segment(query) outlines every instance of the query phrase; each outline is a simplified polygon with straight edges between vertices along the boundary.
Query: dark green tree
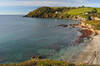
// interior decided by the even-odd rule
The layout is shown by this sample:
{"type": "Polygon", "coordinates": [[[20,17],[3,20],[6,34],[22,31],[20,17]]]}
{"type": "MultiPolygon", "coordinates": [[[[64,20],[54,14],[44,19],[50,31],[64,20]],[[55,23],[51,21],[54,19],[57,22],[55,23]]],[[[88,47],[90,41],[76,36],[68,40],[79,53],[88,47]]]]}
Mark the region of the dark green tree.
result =
{"type": "Polygon", "coordinates": [[[97,9],[94,8],[92,11],[92,13],[97,13],[97,9]]]}

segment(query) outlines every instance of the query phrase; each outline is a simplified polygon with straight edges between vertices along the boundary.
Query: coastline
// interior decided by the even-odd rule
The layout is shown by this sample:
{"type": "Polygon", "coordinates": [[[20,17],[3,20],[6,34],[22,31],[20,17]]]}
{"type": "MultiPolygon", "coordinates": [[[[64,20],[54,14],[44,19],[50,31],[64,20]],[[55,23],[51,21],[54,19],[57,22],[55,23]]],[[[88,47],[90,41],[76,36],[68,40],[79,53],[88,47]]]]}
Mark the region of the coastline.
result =
{"type": "MultiPolygon", "coordinates": [[[[96,32],[91,27],[82,24],[84,22],[79,20],[79,24],[73,24],[72,26],[73,28],[79,28],[77,31],[81,33],[81,34],[77,40],[76,39],[73,45],[74,46],[78,44],[81,44],[80,46],[80,48],[82,48],[82,50],[80,50],[79,54],[77,54],[77,56],[74,56],[75,58],[74,60],[71,57],[72,60],[71,63],[76,63],[78,61],[78,58],[79,58],[78,56],[80,56],[83,53],[83,50],[85,50],[86,47],[88,46],[88,43],[92,41],[92,39],[95,36],[96,32]],[[80,43],[83,43],[83,44],[80,43]],[[81,45],[83,45],[81,46],[81,45]]],[[[77,64],[79,64],[78,62],[77,64]]],[[[78,20],[78,19],[77,19],[78,20]]]]}
{"type": "Polygon", "coordinates": [[[100,48],[99,50],[100,46],[100,41],[99,43],[100,37],[100,30],[94,30],[91,25],[87,24],[89,25],[84,24],[84,23],[82,20],[78,26],[75,26],[79,28],[82,30],[83,30],[85,26],[85,29],[87,29],[93,32],[91,33],[93,34],[89,35],[91,39],[92,40],[88,39],[86,39],[91,41],[87,42],[86,41],[86,45],[85,47],[82,51],[82,53],[81,51],[79,55],[78,56],[80,57],[77,57],[74,63],[77,64],[98,64],[99,66],[100,62],[99,64],[100,59],[99,55],[100,57],[100,48]],[[93,56],[96,55],[96,57],[93,56]],[[93,59],[93,60],[92,61],[92,59],[93,59]]]}
{"type": "Polygon", "coordinates": [[[74,59],[70,58],[73,60],[69,61],[69,63],[80,64],[87,64],[87,65],[91,64],[95,65],[93,64],[100,65],[100,48],[99,50],[100,46],[100,30],[94,29],[92,25],[90,24],[85,24],[84,21],[89,21],[85,19],[80,17],[81,18],[74,19],[76,18],[72,19],[74,18],[69,18],[72,20],[77,20],[80,22],[77,24],[71,24],[70,26],[74,28],[75,28],[75,27],[80,29],[77,31],[81,33],[81,37],[80,35],[78,40],[76,40],[74,41],[78,43],[75,44],[80,43],[81,39],[84,44],[85,43],[84,46],[84,48],[79,52],[80,53],[76,55],[78,56],[73,56],[76,58],[74,59]],[[85,40],[87,41],[85,42],[84,42],[84,38],[87,38],[85,40]]]}
{"type": "Polygon", "coordinates": [[[99,55],[100,57],[100,50],[99,52],[100,48],[99,50],[100,46],[100,42],[99,44],[100,37],[100,33],[99,35],[94,36],[92,41],[88,43],[87,44],[86,48],[82,51],[77,60],[75,63],[77,64],[78,63],[82,64],[83,63],[84,63],[91,64],[89,63],[94,64],[100,64],[99,62],[100,60],[99,55]],[[95,52],[96,52],[96,56],[97,55],[93,60],[92,62],[91,58],[92,59],[95,52]]]}
{"type": "MultiPolygon", "coordinates": [[[[88,55],[92,53],[90,52],[95,53],[93,52],[98,50],[98,49],[96,50],[95,49],[100,47],[98,40],[99,42],[99,38],[100,32],[97,27],[98,27],[98,25],[94,26],[95,25],[91,23],[93,22],[86,24],[85,22],[91,21],[95,22],[96,20],[98,21],[100,20],[99,15],[99,13],[97,9],[95,8],[92,10],[88,8],[82,8],[84,7],[78,8],[72,8],[67,14],[67,9],[66,12],[63,13],[63,11],[60,12],[59,10],[58,13],[56,9],[55,12],[51,13],[52,11],[48,10],[48,11],[49,12],[45,13],[47,10],[42,11],[44,12],[40,12],[43,14],[35,14],[42,9],[50,9],[52,10],[52,8],[44,7],[42,7],[38,9],[32,12],[31,12],[27,15],[24,17],[35,17],[40,18],[38,17],[45,18],[56,18],[63,19],[67,18],[73,20],[78,20],[79,22],[79,24],[71,24],[70,26],[73,28],[79,28],[78,32],[82,33],[81,34],[81,36],[79,36],[79,38],[73,42],[73,46],[74,46],[82,42],[84,42],[84,38],[86,41],[85,43],[87,43],[83,45],[86,45],[83,47],[85,48],[81,50],[83,51],[79,51],[81,52],[76,56],[75,57],[75,62],[73,63],[81,64],[79,63],[83,64],[81,63],[85,64],[83,63],[88,63],[88,58],[91,59],[89,58],[90,56],[88,55]],[[82,11],[81,15],[80,13],[75,13],[75,14],[72,12],[78,12],[80,10],[81,13],[82,11]],[[91,50],[89,50],[90,48],[95,50],[91,50]],[[98,42],[98,43],[99,44],[97,44],[94,42],[98,42]],[[95,46],[97,46],[98,46],[99,47],[94,48],[96,47],[95,46]],[[61,14],[63,15],[59,15],[59,13],[61,14]],[[83,58],[86,60],[81,59],[83,58]],[[87,9],[86,10],[86,11],[83,10],[87,9]],[[47,14],[50,13],[52,14],[47,14]],[[94,43],[96,44],[94,45],[94,43]],[[92,47],[91,45],[92,43],[92,47]],[[91,11],[88,11],[89,10],[91,11]]],[[[65,27],[68,25],[59,25],[65,27]]]]}
{"type": "MultiPolygon", "coordinates": [[[[80,50],[79,54],[76,55],[78,56],[74,55],[72,56],[76,58],[75,59],[71,58],[71,61],[67,60],[66,61],[68,61],[70,62],[68,63],[82,64],[86,63],[86,61],[84,61],[88,58],[87,55],[83,55],[87,53],[88,55],[88,53],[84,51],[88,50],[88,46],[92,48],[90,43],[95,40],[92,39],[96,36],[94,35],[98,36],[95,34],[100,34],[99,31],[100,30],[95,30],[88,24],[89,25],[84,24],[84,21],[86,21],[86,19],[79,17],[81,18],[74,19],[76,18],[69,18],[72,20],[77,20],[80,22],[77,24],[70,24],[70,27],[75,28],[79,28],[78,31],[79,32],[81,33],[81,37],[80,35],[78,41],[76,39],[75,42],[77,43],[73,44],[73,46],[74,46],[78,44],[80,44],[81,40],[83,44],[84,42],[85,44],[84,43],[84,48],[81,50],[80,50]],[[82,60],[83,57],[80,56],[84,56],[87,58],[84,58],[85,60],[82,60]],[[85,40],[87,40],[85,43],[84,41],[84,38],[88,38],[86,39],[85,40]],[[89,33],[88,34],[88,32],[89,32],[89,33]],[[86,34],[86,35],[85,36],[85,34],[86,34]],[[76,41],[77,41],[78,42],[76,42],[76,41]]],[[[59,25],[58,26],[66,27],[69,25],[63,24],[59,25]]],[[[47,58],[43,59],[39,58],[40,60],[44,60],[47,58]]],[[[89,52],[89,53],[93,50],[87,52],[89,52]]],[[[65,60],[61,60],[64,62],[65,60]]],[[[94,49],[95,49],[95,48],[94,47],[94,49]]],[[[89,60],[87,60],[87,61],[88,61],[89,60]]]]}
{"type": "MultiPolygon", "coordinates": [[[[73,19],[69,18],[72,20],[77,20],[80,22],[77,24],[70,24],[70,27],[74,28],[78,28],[78,30],[77,31],[81,33],[81,34],[78,39],[73,42],[72,46],[75,46],[80,45],[80,49],[81,48],[83,49],[79,51],[78,54],[73,55],[70,59],[71,60],[65,60],[69,62],[69,63],[80,64],[85,64],[85,62],[80,61],[80,59],[82,55],[85,56],[83,53],[84,53],[84,50],[87,50],[87,47],[92,45],[89,44],[93,41],[94,41],[93,38],[99,34],[100,34],[99,31],[100,30],[95,30],[92,28],[93,27],[88,24],[87,26],[84,22],[85,20],[83,17],[84,20],[77,19],[73,19]]],[[[86,55],[86,57],[85,60],[87,57],[86,55]]],[[[91,48],[92,48],[92,47],[91,46],[91,48]]],[[[95,48],[94,47],[94,49],[95,49],[95,48]]]]}

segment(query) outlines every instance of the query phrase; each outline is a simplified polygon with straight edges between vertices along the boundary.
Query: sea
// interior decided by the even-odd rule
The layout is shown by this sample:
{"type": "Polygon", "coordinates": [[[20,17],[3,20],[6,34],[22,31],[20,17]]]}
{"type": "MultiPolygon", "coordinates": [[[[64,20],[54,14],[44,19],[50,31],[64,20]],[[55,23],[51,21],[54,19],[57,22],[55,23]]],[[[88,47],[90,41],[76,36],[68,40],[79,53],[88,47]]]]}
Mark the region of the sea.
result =
{"type": "Polygon", "coordinates": [[[67,60],[71,58],[75,55],[78,55],[82,48],[82,44],[78,44],[74,46],[72,45],[75,40],[77,40],[80,35],[80,34],[77,30],[79,29],[77,28],[73,28],[68,25],[71,24],[76,24],[79,22],[75,20],[65,19],[60,19],[42,18],[34,18],[22,17],[25,15],[0,15],[0,63],[5,63],[3,64],[11,63],[15,63],[22,62],[28,60],[30,60],[32,56],[37,57],[35,56],[40,56],[40,57],[48,59],[63,60],[63,59],[67,60]],[[57,26],[61,24],[66,24],[69,26],[67,27],[57,26]]]}

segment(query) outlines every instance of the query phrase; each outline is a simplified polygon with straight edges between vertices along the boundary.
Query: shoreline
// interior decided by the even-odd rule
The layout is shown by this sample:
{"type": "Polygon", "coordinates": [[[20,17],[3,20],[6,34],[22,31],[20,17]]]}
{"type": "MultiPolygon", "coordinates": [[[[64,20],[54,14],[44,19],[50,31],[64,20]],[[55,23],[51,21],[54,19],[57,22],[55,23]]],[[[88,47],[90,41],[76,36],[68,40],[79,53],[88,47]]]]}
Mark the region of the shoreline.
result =
{"type": "MultiPolygon", "coordinates": [[[[81,57],[81,56],[85,56],[84,60],[85,59],[89,58],[85,55],[84,54],[84,53],[87,54],[91,52],[92,50],[87,53],[83,52],[86,50],[88,50],[87,48],[89,45],[92,49],[93,48],[96,49],[93,47],[91,47],[91,44],[89,43],[92,43],[99,40],[100,39],[96,39],[95,41],[95,37],[99,36],[97,35],[100,34],[100,31],[98,30],[99,29],[98,26],[98,23],[96,23],[97,25],[95,26],[93,26],[95,25],[91,23],[93,22],[88,23],[88,21],[93,21],[94,23],[96,19],[97,21],[100,20],[99,15],[98,9],[95,8],[91,9],[87,7],[87,8],[82,7],[80,8],[75,8],[74,10],[74,8],[63,11],[65,12],[61,11],[58,11],[53,8],[47,7],[43,7],[36,9],[36,10],[29,13],[24,17],[30,17],[45,18],[54,18],[65,19],[67,18],[71,20],[77,20],[80,22],[77,24],[71,24],[70,26],[73,28],[77,28],[80,30],[76,30],[82,34],[78,37],[79,38],[75,40],[72,45],[73,46],[77,45],[81,43],[85,43],[82,45],[85,45],[81,48],[83,48],[82,51],[80,49],[80,53],[75,57],[75,59],[76,57],[75,62],[79,62],[76,64],[80,64],[80,62],[85,63],[87,62],[80,61],[81,57]],[[42,11],[42,10],[44,9],[44,10],[43,12],[39,12],[42,11]],[[81,13],[81,14],[78,12],[79,10],[81,13]],[[53,9],[55,12],[52,12],[53,9]],[[87,9],[86,10],[86,11],[83,10],[87,9]],[[75,14],[73,13],[76,12],[75,14]],[[94,29],[96,28],[97,30],[94,29]],[[86,39],[86,43],[85,41],[86,39]],[[91,11],[88,11],[89,10],[91,11]],[[38,14],[39,13],[41,14],[38,14]]],[[[62,25],[64,24],[58,26],[67,27],[67,25],[62,25]]],[[[63,10],[62,8],[61,10],[63,10]]]]}
{"type": "Polygon", "coordinates": [[[100,58],[97,57],[100,56],[100,54],[99,55],[100,51],[99,51],[100,49],[99,49],[100,48],[99,40],[100,40],[100,34],[93,37],[93,40],[90,41],[90,42],[87,43],[87,45],[84,50],[81,53],[76,61],[76,62],[75,62],[76,64],[79,63],[79,64],[83,64],[84,63],[84,64],[100,64],[99,61],[100,61],[100,58]],[[94,54],[96,52],[96,55],[98,55],[94,58],[94,54]],[[93,60],[91,60],[92,58],[93,60]],[[94,58],[94,59],[93,58],[94,58]]]}
{"type": "MultiPolygon", "coordinates": [[[[71,26],[74,28],[79,28],[77,31],[81,33],[81,34],[77,40],[75,40],[73,47],[74,46],[78,44],[79,44],[84,43],[82,44],[83,46],[84,47],[80,46],[82,48],[84,48],[82,50],[80,50],[79,55],[75,56],[74,62],[73,60],[71,63],[76,63],[78,56],[80,56],[83,52],[83,50],[85,50],[85,47],[87,47],[88,43],[92,41],[91,39],[95,36],[95,31],[91,28],[85,25],[82,25],[81,22],[83,21],[79,22],[79,24],[75,24],[71,26]],[[75,45],[75,41],[76,43],[75,45]]],[[[77,64],[79,64],[78,62],[77,64]]]]}
{"type": "Polygon", "coordinates": [[[83,30],[84,28],[93,32],[91,33],[93,34],[89,35],[92,40],[88,39],[86,39],[91,41],[87,42],[86,41],[86,45],[85,48],[81,51],[83,52],[80,52],[78,59],[77,57],[74,63],[77,64],[98,64],[99,66],[100,62],[99,64],[100,58],[98,58],[100,55],[100,48],[99,50],[100,46],[100,42],[99,44],[100,36],[100,30],[95,30],[90,26],[92,25],[87,24],[89,25],[85,25],[83,21],[79,22],[82,23],[75,27],[81,28],[79,29],[83,30]],[[96,57],[94,58],[94,56],[92,55],[96,55],[96,57]],[[93,57],[94,59],[93,60],[91,60],[93,57]]]}
{"type": "MultiPolygon", "coordinates": [[[[90,42],[92,42],[93,38],[97,35],[100,34],[99,32],[99,30],[94,30],[90,25],[86,25],[84,24],[84,20],[80,20],[80,19],[70,19],[70,20],[78,20],[79,22],[78,24],[70,24],[70,26],[71,28],[80,28],[77,31],[81,33],[81,35],[79,36],[79,38],[73,42],[72,46],[75,46],[81,44],[81,43],[85,43],[83,44],[83,47],[80,48],[83,48],[82,50],[80,50],[79,54],[77,54],[77,57],[76,54],[75,55],[74,54],[72,58],[70,58],[71,59],[71,61],[67,60],[66,61],[69,61],[69,63],[75,63],[75,64],[80,64],[80,60],[79,59],[81,55],[84,53],[83,51],[86,50],[86,48],[87,46],[90,45],[90,42]],[[73,58],[74,57],[74,59],[73,58]],[[78,56],[79,56],[79,57],[78,56]],[[79,62],[78,61],[79,61],[79,62]],[[78,63],[77,63],[78,62],[78,63]]],[[[81,63],[81,64],[84,64],[84,63],[81,63]]]]}
{"type": "Polygon", "coordinates": [[[79,18],[75,19],[71,18],[71,20],[77,20],[80,22],[77,24],[71,24],[70,26],[73,28],[79,28],[78,32],[82,33],[81,34],[81,37],[80,35],[78,40],[75,40],[75,42],[78,42],[76,44],[80,42],[82,39],[83,41],[81,42],[85,43],[84,48],[83,47],[82,51],[80,51],[79,55],[75,56],[74,62],[73,60],[68,63],[81,64],[88,64],[86,65],[93,64],[100,65],[100,48],[99,50],[100,46],[100,41],[99,43],[100,39],[100,30],[95,30],[91,24],[85,24],[84,21],[88,21],[83,18],[83,20],[77,19],[79,18]],[[88,41],[84,42],[84,38],[88,38],[86,40],[88,41]]]}
{"type": "MultiPolygon", "coordinates": [[[[80,57],[82,56],[86,56],[84,54],[85,52],[83,51],[87,50],[87,47],[90,46],[90,42],[94,41],[89,39],[96,37],[95,36],[95,35],[100,34],[99,31],[100,30],[94,30],[91,26],[87,25],[84,24],[84,20],[86,19],[82,20],[78,19],[79,18],[75,19],[70,18],[70,20],[78,20],[80,22],[77,24],[70,24],[70,27],[75,28],[79,28],[77,31],[81,33],[81,37],[80,35],[78,40],[75,40],[76,42],[77,43],[72,45],[74,46],[81,43],[79,42],[82,41],[82,43],[87,43],[85,44],[84,45],[84,49],[81,50],[79,54],[80,55],[75,56],[74,62],[72,58],[71,57],[72,61],[69,61],[69,63],[82,64],[87,63],[82,61],[81,61],[80,57]],[[87,38],[88,41],[86,42],[84,42],[84,38],[87,38]],[[89,33],[88,34],[88,32],[89,32],[89,33]],[[78,58],[78,56],[79,56],[79,57],[78,58]]],[[[67,27],[69,25],[63,24],[59,25],[57,26],[67,27]]],[[[41,60],[45,60],[47,58],[43,59],[39,58],[41,60]]],[[[62,61],[64,61],[63,59],[62,61]]],[[[67,59],[66,61],[68,61],[67,59]]]]}

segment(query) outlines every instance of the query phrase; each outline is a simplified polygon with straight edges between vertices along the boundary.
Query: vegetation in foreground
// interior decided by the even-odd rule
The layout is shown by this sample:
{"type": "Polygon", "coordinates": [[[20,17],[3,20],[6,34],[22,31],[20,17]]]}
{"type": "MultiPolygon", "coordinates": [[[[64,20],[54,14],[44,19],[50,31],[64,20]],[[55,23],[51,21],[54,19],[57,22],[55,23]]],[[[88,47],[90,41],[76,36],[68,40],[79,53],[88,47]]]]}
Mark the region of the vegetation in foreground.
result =
{"type": "Polygon", "coordinates": [[[60,61],[54,60],[42,59],[44,60],[40,59],[42,60],[38,59],[31,59],[33,60],[29,60],[21,63],[16,64],[10,63],[12,64],[0,64],[0,66],[97,66],[95,65],[90,65],[82,64],[78,65],[70,63],[67,63],[67,61],[60,61]]]}

